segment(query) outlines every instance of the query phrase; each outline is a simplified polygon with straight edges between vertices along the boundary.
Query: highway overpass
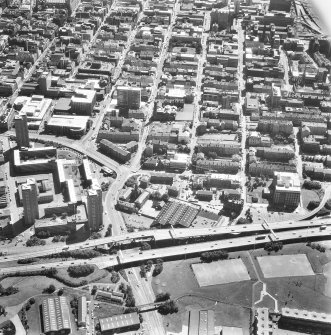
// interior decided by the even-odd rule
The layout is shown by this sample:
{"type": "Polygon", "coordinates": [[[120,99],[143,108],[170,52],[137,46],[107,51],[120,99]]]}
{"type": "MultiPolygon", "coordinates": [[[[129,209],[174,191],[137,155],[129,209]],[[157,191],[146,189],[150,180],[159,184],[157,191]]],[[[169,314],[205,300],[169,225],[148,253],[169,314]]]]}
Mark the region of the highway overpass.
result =
{"type": "Polygon", "coordinates": [[[306,221],[293,221],[279,222],[264,224],[254,224],[231,226],[212,228],[166,229],[147,230],[102,238],[94,240],[89,240],[84,242],[62,247],[57,246],[29,247],[22,247],[21,250],[14,248],[8,250],[8,254],[0,257],[0,263],[22,259],[38,257],[44,257],[52,254],[56,254],[63,251],[74,250],[98,247],[105,244],[124,245],[134,241],[153,240],[156,245],[167,242],[170,244],[175,241],[186,240],[192,240],[201,238],[220,239],[225,238],[229,235],[252,235],[264,233],[269,234],[271,230],[275,232],[279,232],[285,230],[290,230],[310,227],[331,226],[331,220],[327,218],[323,219],[306,221]]]}
{"type": "MultiPolygon", "coordinates": [[[[223,249],[231,251],[232,250],[249,249],[249,248],[262,246],[267,242],[275,238],[269,234],[259,234],[254,236],[250,236],[231,238],[218,241],[213,241],[189,244],[142,251],[138,251],[137,248],[128,250],[120,251],[117,257],[111,256],[106,256],[98,257],[88,260],[80,260],[57,262],[50,262],[44,263],[10,267],[11,266],[0,268],[0,275],[13,274],[19,272],[36,271],[44,269],[66,267],[71,265],[94,264],[101,268],[105,268],[111,266],[129,267],[146,261],[161,258],[164,260],[169,259],[174,259],[198,256],[203,252],[223,249]]],[[[301,242],[312,239],[328,239],[331,235],[331,226],[312,227],[309,227],[287,231],[277,232],[277,240],[286,243],[301,242]]]]}

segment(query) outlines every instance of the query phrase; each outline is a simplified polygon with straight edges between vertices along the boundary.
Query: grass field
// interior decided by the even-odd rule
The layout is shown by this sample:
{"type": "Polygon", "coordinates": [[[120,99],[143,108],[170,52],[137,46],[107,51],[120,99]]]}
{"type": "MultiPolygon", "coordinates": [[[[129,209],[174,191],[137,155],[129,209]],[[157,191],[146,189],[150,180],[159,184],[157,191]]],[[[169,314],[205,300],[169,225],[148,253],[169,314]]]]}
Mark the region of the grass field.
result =
{"type": "Polygon", "coordinates": [[[166,330],[176,332],[180,332],[182,328],[183,319],[187,310],[194,309],[209,309],[214,310],[215,314],[215,326],[228,326],[243,327],[243,335],[249,335],[249,328],[250,310],[241,307],[220,303],[215,304],[215,302],[206,300],[202,298],[198,299],[194,297],[184,297],[177,302],[179,312],[175,314],[164,317],[164,322],[166,330]]]}
{"type": "Polygon", "coordinates": [[[318,194],[314,190],[302,189],[301,193],[302,197],[302,203],[304,208],[308,208],[307,207],[309,203],[309,202],[314,201],[320,201],[320,198],[318,194]]]}
{"type": "Polygon", "coordinates": [[[30,297],[41,293],[43,289],[51,284],[53,284],[56,288],[63,287],[63,284],[59,283],[57,280],[48,278],[44,276],[36,276],[32,277],[12,277],[6,278],[1,281],[1,285],[5,287],[12,286],[19,288],[19,292],[13,295],[1,297],[1,304],[4,306],[14,306],[19,304],[23,302],[30,297]]]}
{"type": "Polygon", "coordinates": [[[315,274],[305,254],[297,254],[295,255],[284,255],[274,256],[258,257],[257,259],[262,271],[265,278],[289,277],[298,276],[311,276],[315,274]]]}
{"type": "MultiPolygon", "coordinates": [[[[302,243],[285,245],[281,252],[275,255],[286,255],[305,254],[309,260],[312,269],[318,275],[312,276],[284,277],[282,278],[268,278],[263,280],[267,285],[267,291],[277,299],[279,304],[279,308],[287,306],[287,307],[311,310],[315,310],[319,312],[331,313],[331,297],[326,296],[329,291],[330,284],[327,283],[327,279],[323,274],[323,267],[331,261],[330,246],[326,253],[321,253],[316,250],[314,250],[302,243]]],[[[254,258],[263,257],[274,257],[267,255],[267,252],[262,249],[258,249],[252,252],[252,255],[257,269],[262,279],[263,275],[259,267],[258,261],[254,258]]]]}
{"type": "Polygon", "coordinates": [[[241,259],[234,259],[232,260],[227,260],[209,263],[196,264],[192,264],[192,268],[200,287],[215,285],[226,284],[230,283],[243,281],[250,280],[250,277],[244,264],[241,259]]]}
{"type": "Polygon", "coordinates": [[[330,262],[324,266],[323,271],[325,278],[326,276],[327,284],[324,292],[326,296],[331,297],[331,262],[330,262]]]}
{"type": "MultiPolygon", "coordinates": [[[[253,280],[237,283],[225,284],[206,287],[199,287],[191,266],[193,264],[199,263],[199,259],[186,260],[167,262],[164,263],[164,271],[158,276],[153,279],[152,284],[155,294],[161,289],[164,292],[169,292],[172,298],[178,301],[179,313],[168,316],[164,318],[165,325],[169,324],[166,330],[180,332],[182,323],[181,319],[186,309],[196,305],[199,308],[209,308],[213,309],[217,312],[215,320],[217,325],[237,326],[241,324],[248,325],[249,315],[247,307],[251,307],[252,289],[253,280]]],[[[245,256],[245,253],[232,253],[234,259],[240,255],[245,256]]]]}
{"type": "Polygon", "coordinates": [[[109,272],[106,270],[102,270],[98,269],[95,265],[95,271],[89,275],[85,277],[82,277],[76,278],[69,276],[69,275],[66,268],[61,268],[57,269],[58,271],[58,276],[76,284],[80,283],[81,281],[85,280],[90,283],[91,282],[95,282],[107,276],[109,276],[109,272]]]}
{"type": "Polygon", "coordinates": [[[100,308],[94,308],[94,315],[98,318],[102,318],[109,317],[114,315],[121,314],[123,313],[125,309],[124,307],[111,304],[105,303],[98,301],[97,302],[100,306],[100,308]]]}

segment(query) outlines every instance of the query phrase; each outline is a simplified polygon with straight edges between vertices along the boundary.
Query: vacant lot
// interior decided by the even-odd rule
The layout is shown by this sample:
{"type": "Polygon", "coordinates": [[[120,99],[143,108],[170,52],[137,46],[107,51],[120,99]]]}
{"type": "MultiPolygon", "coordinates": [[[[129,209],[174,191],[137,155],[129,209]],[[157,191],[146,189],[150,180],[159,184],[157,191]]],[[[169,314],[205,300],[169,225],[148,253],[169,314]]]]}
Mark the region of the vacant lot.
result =
{"type": "Polygon", "coordinates": [[[265,278],[289,277],[300,276],[311,276],[315,274],[305,254],[297,254],[295,255],[285,255],[275,256],[259,257],[257,258],[262,271],[265,278]]]}
{"type": "Polygon", "coordinates": [[[192,264],[192,268],[200,287],[238,282],[243,281],[250,280],[250,277],[244,264],[241,259],[236,259],[232,260],[227,260],[210,263],[192,264]]]}

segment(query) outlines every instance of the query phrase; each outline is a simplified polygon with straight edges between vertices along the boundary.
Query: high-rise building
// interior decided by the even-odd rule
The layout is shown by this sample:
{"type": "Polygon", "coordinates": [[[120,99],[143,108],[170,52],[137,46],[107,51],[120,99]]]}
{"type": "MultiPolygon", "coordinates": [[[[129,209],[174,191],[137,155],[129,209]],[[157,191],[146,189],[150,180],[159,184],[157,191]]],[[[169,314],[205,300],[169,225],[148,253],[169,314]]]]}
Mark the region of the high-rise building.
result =
{"type": "Polygon", "coordinates": [[[16,139],[17,143],[20,148],[25,147],[29,147],[29,134],[27,120],[27,115],[24,113],[20,113],[19,115],[15,116],[15,123],[16,139]]]}
{"type": "Polygon", "coordinates": [[[51,87],[51,83],[52,77],[50,72],[43,72],[41,76],[39,78],[39,87],[42,94],[46,94],[50,87],[51,87]]]}
{"type": "Polygon", "coordinates": [[[95,231],[99,229],[103,222],[103,212],[102,195],[102,191],[99,185],[95,183],[94,182],[90,190],[88,190],[87,199],[88,222],[90,230],[95,231]]]}
{"type": "Polygon", "coordinates": [[[274,180],[273,182],[275,187],[273,197],[273,203],[278,206],[281,206],[295,208],[299,205],[300,201],[301,195],[300,179],[298,173],[284,172],[280,172],[274,171],[274,180]]]}
{"type": "Polygon", "coordinates": [[[80,115],[91,115],[93,111],[94,106],[96,102],[96,93],[94,90],[82,89],[76,89],[74,94],[71,98],[71,103],[70,101],[71,108],[71,112],[80,115]]]}
{"type": "Polygon", "coordinates": [[[218,25],[218,30],[226,29],[226,28],[230,26],[231,20],[231,15],[229,7],[223,7],[225,8],[217,9],[213,9],[211,12],[210,29],[212,29],[213,25],[216,24],[218,25]]]}
{"type": "Polygon", "coordinates": [[[238,14],[240,10],[240,1],[242,0],[234,0],[234,10],[235,14],[238,14]]]}
{"type": "Polygon", "coordinates": [[[134,109],[138,109],[140,108],[141,100],[141,89],[137,87],[128,87],[120,86],[118,87],[117,88],[117,105],[121,108],[134,109]]]}
{"type": "Polygon", "coordinates": [[[283,11],[290,12],[291,7],[292,3],[292,1],[290,0],[270,0],[269,10],[283,11]]]}
{"type": "Polygon", "coordinates": [[[36,180],[32,178],[28,178],[26,184],[22,184],[22,197],[24,212],[24,220],[26,225],[30,225],[34,223],[36,218],[37,219],[39,218],[38,199],[38,190],[36,182],[36,180]]]}

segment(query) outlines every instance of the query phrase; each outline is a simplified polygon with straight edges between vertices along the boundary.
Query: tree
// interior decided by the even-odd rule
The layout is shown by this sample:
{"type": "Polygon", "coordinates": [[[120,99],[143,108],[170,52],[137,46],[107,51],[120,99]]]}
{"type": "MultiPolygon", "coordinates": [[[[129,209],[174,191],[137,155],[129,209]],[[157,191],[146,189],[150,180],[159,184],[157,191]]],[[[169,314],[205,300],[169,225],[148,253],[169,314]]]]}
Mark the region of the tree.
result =
{"type": "Polygon", "coordinates": [[[162,197],[161,193],[158,191],[154,191],[156,192],[152,193],[152,198],[158,201],[161,201],[162,197]]]}
{"type": "Polygon", "coordinates": [[[163,263],[158,263],[160,264],[156,264],[153,271],[153,275],[152,273],[153,277],[154,277],[160,274],[163,270],[163,263]]]}
{"type": "Polygon", "coordinates": [[[134,299],[133,295],[128,295],[125,301],[125,306],[128,307],[135,307],[135,297],[134,299]]]}
{"type": "Polygon", "coordinates": [[[59,295],[57,296],[62,296],[64,292],[62,288],[60,289],[59,289],[57,294],[59,295]]]}
{"type": "Polygon", "coordinates": [[[29,299],[29,304],[32,305],[35,303],[35,299],[33,297],[29,299]]]}
{"type": "Polygon", "coordinates": [[[178,312],[178,308],[176,304],[173,300],[169,300],[171,301],[166,301],[165,303],[158,307],[158,312],[162,315],[166,315],[176,313],[178,312]]]}
{"type": "Polygon", "coordinates": [[[210,151],[209,156],[211,159],[216,159],[217,157],[217,153],[215,152],[211,152],[210,151]]]}
{"type": "Polygon", "coordinates": [[[166,293],[160,293],[156,295],[155,302],[159,302],[166,301],[170,299],[170,295],[167,291],[166,293]]]}
{"type": "Polygon", "coordinates": [[[213,261],[224,260],[228,258],[228,252],[225,250],[215,250],[217,251],[206,252],[202,253],[200,258],[201,260],[201,262],[205,262],[209,263],[213,261]]]}
{"type": "Polygon", "coordinates": [[[109,224],[107,228],[107,230],[105,234],[105,237],[111,236],[112,234],[112,224],[109,224]]]}
{"type": "Polygon", "coordinates": [[[308,210],[313,210],[317,208],[318,206],[319,208],[320,202],[321,201],[310,201],[307,207],[308,210]]]}
{"type": "Polygon", "coordinates": [[[53,284],[50,284],[48,287],[43,290],[43,293],[46,293],[50,294],[54,292],[56,288],[55,287],[53,284]]]}
{"type": "Polygon", "coordinates": [[[304,188],[311,190],[313,189],[318,190],[322,188],[321,183],[320,183],[316,181],[305,180],[303,184],[303,188],[304,188]]]}
{"type": "Polygon", "coordinates": [[[164,193],[162,196],[162,200],[165,202],[168,202],[169,200],[169,194],[168,193],[164,193]]]}
{"type": "Polygon", "coordinates": [[[111,276],[111,282],[114,283],[118,283],[120,279],[120,278],[119,274],[115,271],[112,271],[111,276]]]}
{"type": "Polygon", "coordinates": [[[147,242],[142,242],[141,245],[140,249],[143,250],[150,250],[151,248],[150,244],[147,242]]]}
{"type": "Polygon", "coordinates": [[[46,244],[46,241],[42,240],[35,236],[31,236],[29,240],[27,240],[26,245],[27,247],[36,246],[42,246],[46,244]]]}
{"type": "Polygon", "coordinates": [[[140,268],[140,274],[142,278],[146,278],[146,272],[145,265],[141,265],[140,268]]]}
{"type": "Polygon", "coordinates": [[[78,278],[79,277],[85,277],[94,272],[94,266],[88,264],[86,265],[69,266],[68,271],[67,269],[68,274],[72,277],[78,278]]]}
{"type": "Polygon", "coordinates": [[[90,239],[98,239],[102,237],[100,233],[98,232],[93,232],[90,237],[90,239]]]}
{"type": "Polygon", "coordinates": [[[91,291],[91,294],[94,295],[96,294],[98,289],[96,285],[94,285],[91,291]]]}

